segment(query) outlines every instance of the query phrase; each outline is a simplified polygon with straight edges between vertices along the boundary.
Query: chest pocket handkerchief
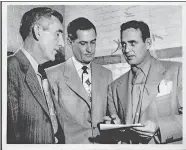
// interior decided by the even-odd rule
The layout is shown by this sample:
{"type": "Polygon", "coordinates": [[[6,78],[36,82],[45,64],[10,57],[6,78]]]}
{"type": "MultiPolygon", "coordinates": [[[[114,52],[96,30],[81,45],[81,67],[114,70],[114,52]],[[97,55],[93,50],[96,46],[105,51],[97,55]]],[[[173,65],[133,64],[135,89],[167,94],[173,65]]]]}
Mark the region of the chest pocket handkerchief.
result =
{"type": "Polygon", "coordinates": [[[170,94],[171,90],[172,90],[172,86],[173,82],[172,81],[162,80],[159,85],[158,88],[158,95],[157,93],[156,97],[164,96],[170,94]]]}

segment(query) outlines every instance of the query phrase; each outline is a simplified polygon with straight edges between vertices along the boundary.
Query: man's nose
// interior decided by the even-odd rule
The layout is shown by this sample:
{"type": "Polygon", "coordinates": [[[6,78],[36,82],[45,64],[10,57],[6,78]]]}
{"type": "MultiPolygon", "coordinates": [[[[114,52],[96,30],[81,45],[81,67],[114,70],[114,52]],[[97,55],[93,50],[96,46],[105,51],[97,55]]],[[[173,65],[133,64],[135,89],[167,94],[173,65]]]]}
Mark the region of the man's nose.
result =
{"type": "Polygon", "coordinates": [[[126,45],[125,48],[125,53],[127,53],[131,51],[131,47],[128,45],[126,45]]]}
{"type": "Polygon", "coordinates": [[[59,38],[59,42],[58,43],[59,47],[64,47],[65,45],[64,44],[64,40],[62,34],[59,38]]]}
{"type": "Polygon", "coordinates": [[[87,47],[86,50],[87,52],[91,52],[91,44],[89,43],[87,43],[87,47]]]}

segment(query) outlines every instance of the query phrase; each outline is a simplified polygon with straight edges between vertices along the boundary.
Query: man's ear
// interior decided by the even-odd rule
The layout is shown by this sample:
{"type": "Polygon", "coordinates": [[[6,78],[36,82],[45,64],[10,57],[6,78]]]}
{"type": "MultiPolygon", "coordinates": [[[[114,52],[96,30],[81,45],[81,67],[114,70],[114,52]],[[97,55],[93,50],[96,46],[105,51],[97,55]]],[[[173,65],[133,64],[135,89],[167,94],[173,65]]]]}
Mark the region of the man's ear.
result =
{"type": "Polygon", "coordinates": [[[151,38],[147,38],[145,41],[147,51],[148,50],[151,48],[152,42],[151,38]]]}
{"type": "Polygon", "coordinates": [[[73,41],[69,38],[67,38],[67,44],[68,44],[71,49],[72,47],[73,41]]]}
{"type": "Polygon", "coordinates": [[[32,32],[34,39],[38,41],[41,35],[42,31],[42,29],[40,25],[36,24],[35,24],[32,29],[32,32]]]}

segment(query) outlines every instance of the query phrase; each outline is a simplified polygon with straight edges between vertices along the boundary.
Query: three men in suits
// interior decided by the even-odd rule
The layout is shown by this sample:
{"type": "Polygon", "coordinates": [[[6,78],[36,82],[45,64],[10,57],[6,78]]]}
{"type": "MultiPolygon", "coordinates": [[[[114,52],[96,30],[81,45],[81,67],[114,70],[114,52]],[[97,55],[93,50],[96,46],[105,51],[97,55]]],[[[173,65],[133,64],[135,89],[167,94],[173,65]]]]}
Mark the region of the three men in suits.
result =
{"type": "Polygon", "coordinates": [[[56,66],[50,68],[46,70],[47,76],[52,89],[52,95],[58,102],[63,112],[64,126],[65,141],[67,144],[78,143],[82,144],[95,143],[99,143],[98,139],[100,133],[97,127],[98,123],[102,122],[103,118],[106,114],[107,102],[107,90],[108,84],[110,84],[112,80],[112,76],[111,71],[99,65],[92,62],[95,54],[96,42],[96,37],[97,35],[95,26],[88,19],[84,18],[78,18],[69,23],[67,28],[68,36],[68,44],[71,48],[74,55],[65,62],[56,66]]]}
{"type": "MultiPolygon", "coordinates": [[[[156,59],[150,55],[149,50],[151,46],[150,32],[147,24],[141,21],[137,21],[133,20],[122,24],[120,32],[121,34],[121,39],[122,51],[125,57],[127,62],[131,65],[131,70],[120,77],[111,84],[109,85],[108,104],[108,109],[110,113],[112,119],[114,119],[115,123],[131,124],[138,123],[142,123],[144,127],[135,127],[130,129],[124,130],[120,135],[120,140],[124,143],[181,143],[182,137],[182,67],[181,63],[175,62],[161,61],[156,59]]],[[[108,122],[110,118],[106,118],[108,122]]]]}
{"type": "Polygon", "coordinates": [[[62,35],[63,33],[63,19],[62,15],[58,12],[50,8],[44,7],[37,7],[39,8],[34,8],[24,14],[21,21],[20,31],[24,44],[22,49],[18,50],[13,56],[8,57],[7,78],[7,93],[8,97],[7,101],[7,143],[14,144],[41,144],[64,143],[63,123],[60,110],[57,102],[53,101],[50,96],[49,91],[45,88],[43,82],[47,87],[47,81],[39,70],[39,65],[50,60],[55,60],[55,55],[59,49],[59,48],[64,46],[64,43],[62,35]]]}

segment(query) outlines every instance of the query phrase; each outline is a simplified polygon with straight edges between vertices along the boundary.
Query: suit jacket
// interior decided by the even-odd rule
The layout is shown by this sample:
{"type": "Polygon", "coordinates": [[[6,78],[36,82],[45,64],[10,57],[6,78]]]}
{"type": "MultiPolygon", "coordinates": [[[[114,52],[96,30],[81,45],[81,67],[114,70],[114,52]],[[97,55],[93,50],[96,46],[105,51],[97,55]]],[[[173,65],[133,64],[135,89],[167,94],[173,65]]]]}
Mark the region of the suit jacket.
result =
{"type": "Polygon", "coordinates": [[[98,123],[102,122],[103,118],[106,114],[107,100],[107,92],[108,84],[110,84],[112,80],[112,76],[111,71],[99,65],[92,62],[91,64],[92,74],[91,80],[92,88],[92,103],[90,103],[87,93],[80,79],[71,58],[65,62],[56,66],[50,68],[46,70],[47,76],[49,80],[49,84],[51,85],[53,93],[53,97],[57,100],[63,112],[61,115],[64,117],[64,130],[66,143],[95,143],[95,136],[99,135],[99,131],[97,127],[98,123]],[[91,121],[88,119],[90,116],[91,113],[91,121]]]}
{"type": "MultiPolygon", "coordinates": [[[[19,51],[12,56],[8,57],[8,65],[7,72],[8,76],[7,83],[8,84],[7,89],[7,98],[8,102],[7,109],[7,143],[18,143],[22,144],[24,143],[33,144],[42,143],[40,144],[49,143],[54,143],[54,135],[52,127],[51,118],[50,120],[49,112],[46,101],[35,72],[29,61],[23,53],[22,51],[19,51]]],[[[59,129],[61,129],[63,125],[62,118],[58,117],[59,125],[59,129]]],[[[55,105],[58,115],[58,107],[60,106],[55,105]]],[[[60,138],[64,138],[62,132],[60,138]]],[[[64,143],[64,139],[59,139],[63,140],[64,143]]]]}
{"type": "MultiPolygon", "coordinates": [[[[182,67],[181,63],[161,61],[155,59],[151,56],[151,67],[150,67],[146,82],[142,100],[141,115],[140,122],[143,122],[147,120],[153,120],[157,122],[159,126],[160,132],[158,140],[156,136],[148,143],[172,143],[178,141],[182,139],[182,67]],[[169,87],[170,93],[164,93],[168,85],[169,87]]],[[[108,109],[111,114],[118,114],[123,124],[133,123],[132,112],[131,96],[132,80],[132,73],[133,72],[129,71],[116,80],[109,86],[108,103],[108,109]]],[[[131,137],[132,133],[128,137],[132,138],[133,141],[137,137],[131,137]]]]}

